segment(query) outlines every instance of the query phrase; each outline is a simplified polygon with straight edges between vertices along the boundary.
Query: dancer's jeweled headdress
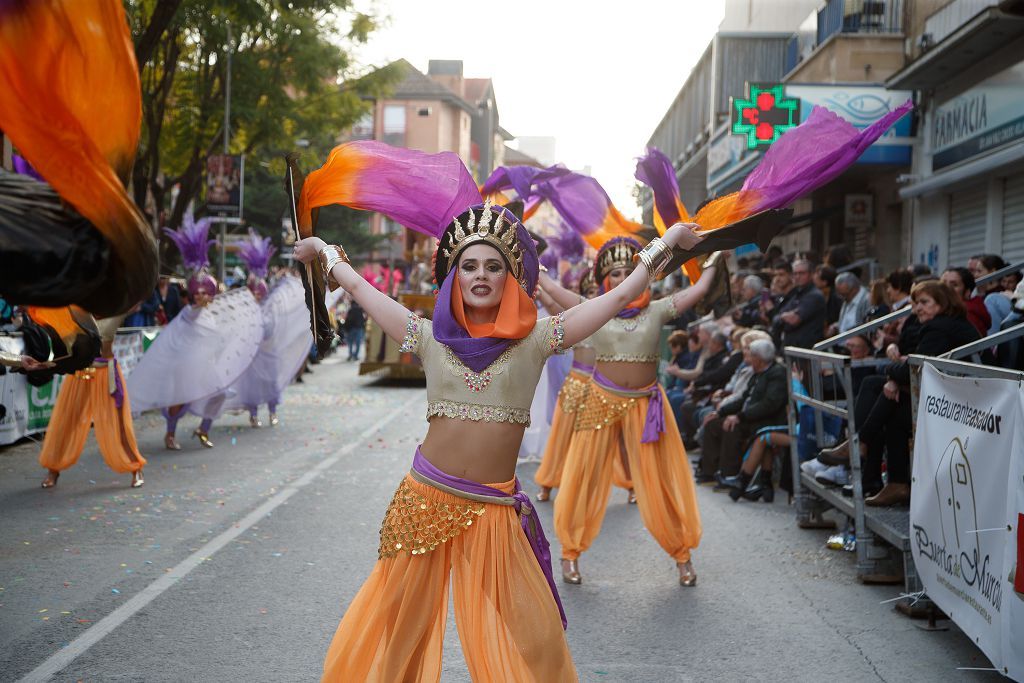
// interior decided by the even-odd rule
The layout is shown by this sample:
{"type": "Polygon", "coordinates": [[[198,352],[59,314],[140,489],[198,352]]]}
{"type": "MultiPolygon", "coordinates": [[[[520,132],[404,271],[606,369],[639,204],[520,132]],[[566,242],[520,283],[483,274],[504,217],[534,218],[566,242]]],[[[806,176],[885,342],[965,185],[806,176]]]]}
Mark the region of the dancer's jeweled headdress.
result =
{"type": "Polygon", "coordinates": [[[628,237],[616,237],[607,241],[601,248],[598,253],[595,265],[595,278],[598,283],[602,283],[611,272],[618,268],[634,268],[633,256],[641,250],[641,244],[635,239],[628,237]]]}
{"type": "Polygon", "coordinates": [[[439,246],[439,257],[435,265],[437,282],[442,282],[456,265],[461,252],[471,245],[482,243],[493,247],[500,252],[509,268],[511,274],[519,283],[527,293],[532,295],[531,288],[525,274],[523,254],[524,246],[516,232],[523,227],[512,213],[487,201],[480,207],[472,207],[454,219],[451,226],[442,233],[439,246]]]}
{"type": "Polygon", "coordinates": [[[205,270],[209,264],[209,248],[217,242],[208,238],[209,229],[213,218],[205,217],[196,221],[189,209],[183,216],[182,226],[176,230],[167,228],[163,230],[175,244],[181,253],[184,267],[189,274],[188,287],[190,296],[201,290],[214,297],[217,292],[217,281],[205,270]]]}

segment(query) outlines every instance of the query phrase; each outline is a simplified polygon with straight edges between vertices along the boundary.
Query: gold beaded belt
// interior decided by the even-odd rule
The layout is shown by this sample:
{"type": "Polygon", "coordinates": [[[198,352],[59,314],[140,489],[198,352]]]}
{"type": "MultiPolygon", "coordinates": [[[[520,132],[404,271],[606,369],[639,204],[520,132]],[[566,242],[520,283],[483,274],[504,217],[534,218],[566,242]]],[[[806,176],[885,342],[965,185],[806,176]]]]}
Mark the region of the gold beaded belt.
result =
{"type": "Polygon", "coordinates": [[[575,371],[571,371],[562,386],[558,394],[559,404],[563,413],[574,413],[585,403],[590,381],[589,377],[575,371]]]}
{"type": "MultiPolygon", "coordinates": [[[[470,498],[470,494],[458,492],[452,494],[469,500],[465,503],[439,503],[432,501],[414,489],[407,480],[403,478],[388,508],[380,530],[379,559],[391,558],[401,552],[409,552],[414,555],[424,554],[462,533],[473,524],[473,520],[484,514],[485,505],[470,498]]],[[[427,485],[439,488],[434,482],[427,485]]],[[[418,480],[416,473],[411,475],[418,480]]]]}
{"type": "Polygon", "coordinates": [[[576,431],[598,430],[612,426],[622,419],[625,414],[635,405],[638,399],[650,397],[651,392],[650,388],[635,390],[612,389],[592,379],[584,400],[577,410],[575,427],[576,431]]]}

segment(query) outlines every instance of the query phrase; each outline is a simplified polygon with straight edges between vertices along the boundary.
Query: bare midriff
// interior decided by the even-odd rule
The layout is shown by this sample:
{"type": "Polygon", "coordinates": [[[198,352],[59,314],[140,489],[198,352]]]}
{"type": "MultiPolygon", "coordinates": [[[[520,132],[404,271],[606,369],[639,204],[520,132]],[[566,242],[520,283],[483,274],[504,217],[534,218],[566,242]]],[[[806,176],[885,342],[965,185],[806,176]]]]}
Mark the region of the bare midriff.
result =
{"type": "Polygon", "coordinates": [[[592,366],[595,364],[596,358],[596,350],[592,347],[577,347],[573,349],[573,360],[577,362],[592,366]]]}
{"type": "Polygon", "coordinates": [[[603,361],[597,361],[596,370],[616,384],[625,388],[638,389],[651,385],[657,378],[658,363],[653,362],[603,361]]]}
{"type": "Polygon", "coordinates": [[[427,434],[422,443],[421,452],[429,462],[447,474],[485,484],[506,482],[514,478],[520,447],[526,425],[507,422],[470,421],[434,415],[430,420],[427,434]]]}

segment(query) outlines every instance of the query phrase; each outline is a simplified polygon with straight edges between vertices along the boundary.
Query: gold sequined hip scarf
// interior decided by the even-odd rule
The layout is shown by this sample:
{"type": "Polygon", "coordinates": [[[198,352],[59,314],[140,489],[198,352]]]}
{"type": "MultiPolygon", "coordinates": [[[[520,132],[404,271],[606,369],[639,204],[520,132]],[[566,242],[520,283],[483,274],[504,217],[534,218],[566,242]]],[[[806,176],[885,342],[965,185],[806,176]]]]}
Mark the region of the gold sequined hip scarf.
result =
{"type": "Polygon", "coordinates": [[[647,403],[650,398],[652,390],[658,386],[656,382],[647,387],[634,390],[616,389],[608,387],[592,378],[588,385],[587,392],[576,412],[576,421],[574,429],[578,431],[599,430],[614,426],[631,410],[636,410],[644,414],[647,410],[647,403]]]}
{"type": "Polygon", "coordinates": [[[590,376],[577,370],[572,370],[566,378],[558,394],[558,400],[560,408],[564,413],[575,413],[585,402],[590,382],[590,376]]]}

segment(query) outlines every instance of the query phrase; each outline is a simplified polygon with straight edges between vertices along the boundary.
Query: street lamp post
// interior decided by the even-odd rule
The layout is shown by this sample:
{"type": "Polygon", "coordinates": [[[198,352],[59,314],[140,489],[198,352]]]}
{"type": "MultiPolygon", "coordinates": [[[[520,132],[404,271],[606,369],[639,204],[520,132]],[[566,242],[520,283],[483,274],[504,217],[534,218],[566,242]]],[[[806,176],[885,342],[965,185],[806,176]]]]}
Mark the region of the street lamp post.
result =
{"type": "MultiPolygon", "coordinates": [[[[232,36],[230,21],[225,23],[227,28],[226,63],[225,94],[225,102],[223,132],[223,153],[226,157],[229,153],[230,127],[231,83],[232,57],[232,52],[231,48],[232,36]]],[[[226,236],[227,220],[222,220],[220,224],[220,248],[219,281],[224,284],[226,276],[226,236]]],[[[225,219],[227,215],[221,211],[220,218],[225,219]]]]}

